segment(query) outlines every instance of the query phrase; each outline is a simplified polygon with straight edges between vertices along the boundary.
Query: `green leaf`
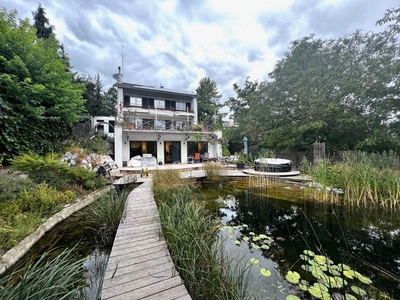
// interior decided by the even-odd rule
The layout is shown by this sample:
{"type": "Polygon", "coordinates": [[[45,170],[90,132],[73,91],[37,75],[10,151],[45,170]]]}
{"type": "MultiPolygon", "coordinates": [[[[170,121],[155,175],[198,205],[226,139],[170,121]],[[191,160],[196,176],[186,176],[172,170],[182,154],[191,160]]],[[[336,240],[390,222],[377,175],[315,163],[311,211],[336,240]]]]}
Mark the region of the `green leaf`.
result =
{"type": "Polygon", "coordinates": [[[303,253],[311,257],[313,257],[315,255],[314,252],[313,252],[310,250],[304,250],[303,253]]]}
{"type": "Polygon", "coordinates": [[[354,286],[354,285],[350,287],[353,292],[358,295],[363,297],[367,295],[367,292],[363,289],[357,286],[354,286]]]}
{"type": "Polygon", "coordinates": [[[295,271],[288,271],[287,276],[286,274],[285,278],[289,283],[296,284],[298,283],[300,278],[300,274],[295,271]]]}
{"type": "Polygon", "coordinates": [[[286,299],[287,300],[301,300],[298,296],[291,294],[287,296],[286,299]]]}
{"type": "Polygon", "coordinates": [[[363,283],[366,284],[371,284],[372,282],[373,281],[369,278],[361,275],[356,277],[363,283]]]}
{"type": "Polygon", "coordinates": [[[259,264],[260,262],[260,260],[256,258],[250,258],[250,262],[253,264],[259,264]]]}
{"type": "Polygon", "coordinates": [[[271,274],[271,271],[264,268],[261,268],[260,270],[260,274],[267,277],[271,276],[272,272],[271,274]]]}

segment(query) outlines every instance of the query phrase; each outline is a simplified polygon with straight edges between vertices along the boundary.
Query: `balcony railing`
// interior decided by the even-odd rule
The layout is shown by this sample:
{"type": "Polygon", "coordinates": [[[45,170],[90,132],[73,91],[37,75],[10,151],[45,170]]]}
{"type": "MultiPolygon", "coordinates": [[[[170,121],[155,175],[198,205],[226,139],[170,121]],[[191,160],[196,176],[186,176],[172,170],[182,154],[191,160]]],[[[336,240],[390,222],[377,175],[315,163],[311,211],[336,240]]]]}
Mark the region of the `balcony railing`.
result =
{"type": "Polygon", "coordinates": [[[209,126],[205,126],[202,124],[197,124],[189,123],[188,126],[185,124],[181,124],[174,121],[156,120],[158,121],[152,120],[143,120],[138,123],[129,123],[123,122],[125,123],[120,124],[124,131],[170,131],[187,132],[191,131],[200,132],[212,132],[212,128],[209,126]]]}
{"type": "Polygon", "coordinates": [[[162,107],[157,107],[149,105],[145,106],[141,105],[132,105],[124,103],[123,107],[126,108],[134,108],[149,109],[153,109],[169,111],[174,111],[185,112],[194,113],[194,109],[193,108],[187,109],[181,109],[174,107],[171,106],[167,107],[168,106],[162,107]]]}

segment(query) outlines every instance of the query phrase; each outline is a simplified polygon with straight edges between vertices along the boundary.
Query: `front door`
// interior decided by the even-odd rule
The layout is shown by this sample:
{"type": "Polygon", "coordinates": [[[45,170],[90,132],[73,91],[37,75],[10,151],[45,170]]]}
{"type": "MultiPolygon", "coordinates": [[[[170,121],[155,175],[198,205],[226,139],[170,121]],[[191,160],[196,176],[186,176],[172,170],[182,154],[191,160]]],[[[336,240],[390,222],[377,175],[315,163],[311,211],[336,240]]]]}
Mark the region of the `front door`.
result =
{"type": "Polygon", "coordinates": [[[181,142],[177,141],[166,141],[165,144],[165,163],[176,163],[181,162],[181,142]]]}
{"type": "Polygon", "coordinates": [[[172,159],[173,163],[176,163],[181,162],[181,143],[178,141],[173,141],[172,144],[172,159]]]}

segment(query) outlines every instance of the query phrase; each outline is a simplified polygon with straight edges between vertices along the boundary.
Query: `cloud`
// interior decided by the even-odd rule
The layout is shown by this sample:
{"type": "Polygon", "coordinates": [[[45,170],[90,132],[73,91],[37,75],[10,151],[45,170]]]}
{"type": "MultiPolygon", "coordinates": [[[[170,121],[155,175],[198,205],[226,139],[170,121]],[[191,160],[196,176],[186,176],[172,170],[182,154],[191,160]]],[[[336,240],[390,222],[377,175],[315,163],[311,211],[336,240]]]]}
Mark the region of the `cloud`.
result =
{"type": "MultiPolygon", "coordinates": [[[[252,80],[265,80],[277,61],[282,58],[293,40],[315,33],[317,38],[335,38],[352,33],[359,29],[366,31],[383,29],[375,26],[375,21],[382,17],[387,9],[398,6],[397,0],[378,1],[374,0],[296,0],[266,1],[250,0],[246,1],[190,0],[115,1],[107,0],[41,0],[42,5],[45,9],[51,24],[55,26],[56,36],[64,46],[76,71],[82,74],[100,74],[106,89],[113,84],[112,74],[117,73],[117,67],[123,65],[124,79],[127,82],[156,85],[162,84],[168,88],[194,92],[203,77],[209,77],[216,81],[223,95],[222,102],[235,95],[232,88],[233,83],[243,84],[247,76],[252,80]]],[[[0,0],[0,5],[10,10],[17,9],[21,18],[32,18],[31,12],[37,9],[38,4],[37,0],[0,0]]]]}

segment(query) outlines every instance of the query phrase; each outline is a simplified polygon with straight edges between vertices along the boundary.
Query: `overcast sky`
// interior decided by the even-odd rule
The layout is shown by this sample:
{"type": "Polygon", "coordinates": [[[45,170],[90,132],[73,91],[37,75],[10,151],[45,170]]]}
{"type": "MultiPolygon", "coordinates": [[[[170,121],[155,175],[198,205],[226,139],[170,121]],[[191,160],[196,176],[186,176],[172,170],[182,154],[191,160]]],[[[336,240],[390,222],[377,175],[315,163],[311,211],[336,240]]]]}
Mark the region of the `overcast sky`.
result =
{"type": "MultiPolygon", "coordinates": [[[[251,80],[266,80],[268,73],[272,71],[277,60],[281,59],[292,41],[313,33],[319,38],[335,38],[352,33],[359,29],[365,32],[383,30],[374,24],[382,17],[386,10],[399,6],[399,0],[229,0],[168,0],[164,1],[148,0],[136,1],[128,0],[43,0],[41,2],[60,42],[64,44],[74,70],[82,74],[100,74],[106,89],[114,83],[112,76],[122,64],[122,53],[124,82],[152,85],[163,85],[167,88],[194,92],[201,78],[209,77],[216,81],[219,89],[223,94],[222,102],[235,95],[231,87],[236,82],[241,86],[249,75],[251,80]]],[[[32,12],[38,8],[38,0],[0,0],[0,5],[8,10],[17,9],[20,18],[28,18],[32,20],[32,12]]]]}

